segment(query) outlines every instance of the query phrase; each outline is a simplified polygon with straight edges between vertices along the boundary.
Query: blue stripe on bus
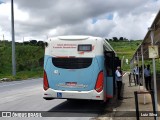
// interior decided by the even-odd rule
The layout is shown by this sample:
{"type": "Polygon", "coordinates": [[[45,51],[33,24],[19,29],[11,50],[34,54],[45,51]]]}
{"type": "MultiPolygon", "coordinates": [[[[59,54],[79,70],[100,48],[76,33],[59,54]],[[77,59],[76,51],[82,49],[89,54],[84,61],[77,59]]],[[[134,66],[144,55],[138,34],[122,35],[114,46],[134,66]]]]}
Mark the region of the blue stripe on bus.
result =
{"type": "MultiPolygon", "coordinates": [[[[82,91],[86,91],[93,90],[95,86],[98,74],[101,70],[104,70],[105,73],[104,66],[104,57],[102,56],[97,56],[93,58],[92,63],[88,68],[80,69],[76,69],[72,70],[59,68],[55,67],[52,63],[52,57],[47,55],[45,55],[44,62],[44,68],[47,74],[49,84],[50,88],[57,90],[61,90],[82,91]],[[88,86],[83,88],[65,87],[60,87],[60,84],[65,84],[65,82],[76,82],[80,85],[86,85],[88,86]],[[59,72],[58,73],[54,73],[55,70],[59,72]]],[[[110,89],[114,86],[110,86],[111,84],[109,85],[104,85],[108,87],[107,90],[108,90],[107,93],[112,94],[112,89],[110,89]]],[[[106,77],[103,78],[106,80],[106,77]]],[[[106,82],[105,82],[106,84],[108,83],[106,82]]]]}
{"type": "Polygon", "coordinates": [[[106,95],[109,96],[113,96],[113,77],[107,77],[107,82],[106,87],[107,85],[106,90],[106,95]]]}

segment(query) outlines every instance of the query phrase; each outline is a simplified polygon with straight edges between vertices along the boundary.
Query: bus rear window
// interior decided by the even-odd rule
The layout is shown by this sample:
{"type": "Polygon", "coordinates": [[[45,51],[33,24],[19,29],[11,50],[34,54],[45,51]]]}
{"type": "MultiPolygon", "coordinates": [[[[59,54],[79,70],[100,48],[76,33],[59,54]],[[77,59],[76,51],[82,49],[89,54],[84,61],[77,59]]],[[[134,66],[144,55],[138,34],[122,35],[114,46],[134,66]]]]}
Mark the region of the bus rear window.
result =
{"type": "Polygon", "coordinates": [[[78,51],[92,51],[92,45],[90,44],[81,44],[83,45],[78,45],[78,51]]]}
{"type": "Polygon", "coordinates": [[[92,58],[54,58],[53,56],[52,61],[52,62],[55,67],[67,69],[79,69],[86,68],[90,66],[92,62],[92,58]]]}

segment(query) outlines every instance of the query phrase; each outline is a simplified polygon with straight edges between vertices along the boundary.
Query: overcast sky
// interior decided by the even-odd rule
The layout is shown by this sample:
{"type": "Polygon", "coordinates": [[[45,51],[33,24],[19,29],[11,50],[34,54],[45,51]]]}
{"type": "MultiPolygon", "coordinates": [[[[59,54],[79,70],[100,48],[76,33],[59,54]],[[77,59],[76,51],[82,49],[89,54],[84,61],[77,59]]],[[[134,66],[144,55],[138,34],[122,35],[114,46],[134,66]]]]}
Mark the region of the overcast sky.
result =
{"type": "MultiPolygon", "coordinates": [[[[154,19],[160,8],[160,0],[14,0],[15,27],[15,31],[16,41],[22,41],[24,36],[24,40],[26,41],[30,39],[44,40],[48,37],[63,35],[90,35],[108,38],[117,37],[124,37],[130,39],[142,39],[145,37],[148,27],[150,27],[154,19]]],[[[10,7],[11,5],[10,0],[0,0],[0,38],[1,40],[4,33],[5,39],[11,40],[11,18],[10,7]]]]}

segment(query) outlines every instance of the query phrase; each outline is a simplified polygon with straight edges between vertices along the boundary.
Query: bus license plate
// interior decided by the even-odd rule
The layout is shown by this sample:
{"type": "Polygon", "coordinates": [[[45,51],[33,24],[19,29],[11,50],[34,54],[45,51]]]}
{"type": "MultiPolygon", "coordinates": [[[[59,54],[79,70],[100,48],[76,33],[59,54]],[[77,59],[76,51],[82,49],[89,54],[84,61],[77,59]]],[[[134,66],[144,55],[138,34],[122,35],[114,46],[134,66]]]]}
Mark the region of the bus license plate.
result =
{"type": "Polygon", "coordinates": [[[76,86],[77,84],[77,82],[66,82],[66,85],[69,86],[76,86]]]}
{"type": "Polygon", "coordinates": [[[62,98],[62,93],[58,92],[57,94],[57,98],[62,98]]]}

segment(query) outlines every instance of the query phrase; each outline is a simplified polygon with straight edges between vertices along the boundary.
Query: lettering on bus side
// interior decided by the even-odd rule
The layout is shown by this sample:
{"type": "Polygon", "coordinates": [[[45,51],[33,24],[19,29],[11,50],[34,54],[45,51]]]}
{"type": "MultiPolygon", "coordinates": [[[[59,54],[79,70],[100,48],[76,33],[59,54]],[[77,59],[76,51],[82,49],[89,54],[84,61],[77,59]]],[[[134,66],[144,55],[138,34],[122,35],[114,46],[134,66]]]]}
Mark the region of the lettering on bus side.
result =
{"type": "Polygon", "coordinates": [[[53,46],[53,48],[77,48],[77,44],[55,44],[57,45],[53,46]]]}

